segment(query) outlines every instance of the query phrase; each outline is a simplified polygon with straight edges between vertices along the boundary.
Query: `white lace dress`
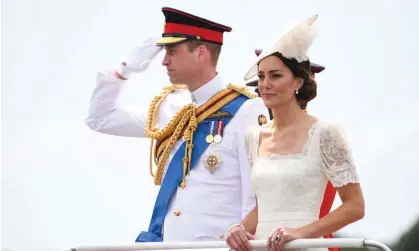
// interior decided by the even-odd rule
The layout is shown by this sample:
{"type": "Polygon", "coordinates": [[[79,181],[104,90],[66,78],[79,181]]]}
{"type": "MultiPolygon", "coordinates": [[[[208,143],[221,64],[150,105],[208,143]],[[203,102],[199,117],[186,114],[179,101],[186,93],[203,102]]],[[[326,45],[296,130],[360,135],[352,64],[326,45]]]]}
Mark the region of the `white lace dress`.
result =
{"type": "MultiPolygon", "coordinates": [[[[266,240],[273,230],[279,227],[286,227],[295,228],[303,226],[319,219],[320,208],[327,183],[329,179],[335,187],[340,187],[346,184],[358,182],[358,177],[348,145],[343,135],[335,126],[318,120],[309,130],[308,139],[303,148],[301,153],[282,155],[258,156],[258,152],[260,128],[252,129],[247,135],[246,141],[249,159],[252,169],[252,188],[258,199],[258,225],[255,237],[260,240],[266,240]]],[[[327,251],[327,248],[313,248],[304,250],[322,250],[327,251]]]]}

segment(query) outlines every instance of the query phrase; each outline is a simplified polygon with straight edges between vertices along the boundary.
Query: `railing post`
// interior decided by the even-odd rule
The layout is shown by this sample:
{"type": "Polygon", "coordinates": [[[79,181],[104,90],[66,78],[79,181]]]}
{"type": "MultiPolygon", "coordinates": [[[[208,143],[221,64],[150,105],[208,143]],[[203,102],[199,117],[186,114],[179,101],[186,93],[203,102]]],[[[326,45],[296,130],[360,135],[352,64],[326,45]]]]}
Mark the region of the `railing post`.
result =
{"type": "Polygon", "coordinates": [[[384,244],[381,243],[376,241],[370,240],[365,240],[364,242],[364,246],[367,247],[371,247],[380,248],[382,250],[387,251],[391,251],[391,249],[384,244]]]}

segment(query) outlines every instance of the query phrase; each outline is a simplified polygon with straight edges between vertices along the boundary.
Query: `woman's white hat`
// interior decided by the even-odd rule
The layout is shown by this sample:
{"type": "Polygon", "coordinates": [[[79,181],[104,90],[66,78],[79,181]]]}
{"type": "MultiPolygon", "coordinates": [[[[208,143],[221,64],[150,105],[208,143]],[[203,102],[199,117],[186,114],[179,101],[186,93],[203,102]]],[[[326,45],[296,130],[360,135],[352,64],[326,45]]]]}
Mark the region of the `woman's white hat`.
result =
{"type": "Polygon", "coordinates": [[[263,50],[257,58],[256,60],[244,77],[244,80],[248,80],[253,77],[258,73],[258,63],[264,58],[272,54],[279,52],[286,58],[290,59],[294,58],[300,63],[304,61],[308,60],[307,52],[309,47],[312,43],[315,33],[311,26],[317,19],[318,15],[314,15],[299,24],[292,29],[273,45],[268,48],[263,50]]]}

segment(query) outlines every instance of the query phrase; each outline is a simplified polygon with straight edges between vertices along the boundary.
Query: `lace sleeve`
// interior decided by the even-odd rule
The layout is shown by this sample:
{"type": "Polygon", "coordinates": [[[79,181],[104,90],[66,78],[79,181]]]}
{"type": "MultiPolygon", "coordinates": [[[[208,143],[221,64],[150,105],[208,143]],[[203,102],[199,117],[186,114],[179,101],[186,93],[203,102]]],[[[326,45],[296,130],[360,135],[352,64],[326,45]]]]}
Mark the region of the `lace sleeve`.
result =
{"type": "Polygon", "coordinates": [[[320,139],[320,152],[324,163],[323,170],[328,179],[330,180],[334,187],[341,187],[350,183],[359,183],[359,179],[349,146],[345,138],[336,126],[329,126],[323,130],[320,139]]]}

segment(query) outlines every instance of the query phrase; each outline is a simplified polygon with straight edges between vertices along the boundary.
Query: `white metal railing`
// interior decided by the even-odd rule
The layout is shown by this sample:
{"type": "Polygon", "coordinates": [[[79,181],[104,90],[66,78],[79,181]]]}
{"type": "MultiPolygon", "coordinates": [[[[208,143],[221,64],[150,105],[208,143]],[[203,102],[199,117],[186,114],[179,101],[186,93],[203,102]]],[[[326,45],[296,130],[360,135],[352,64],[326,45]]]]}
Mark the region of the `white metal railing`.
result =
{"type": "MultiPolygon", "coordinates": [[[[178,249],[182,250],[189,249],[224,249],[222,248],[230,249],[226,242],[222,241],[212,241],[200,242],[172,242],[164,243],[166,242],[150,243],[137,243],[129,245],[103,246],[80,246],[66,251],[128,251],[151,250],[171,250],[178,249]]],[[[331,239],[300,239],[289,242],[285,246],[286,249],[317,248],[339,247],[342,248],[357,248],[374,247],[386,251],[391,251],[391,249],[385,245],[379,242],[371,240],[354,238],[333,238],[331,239]]],[[[266,246],[266,240],[250,240],[251,246],[255,249],[264,249],[266,246]]]]}

